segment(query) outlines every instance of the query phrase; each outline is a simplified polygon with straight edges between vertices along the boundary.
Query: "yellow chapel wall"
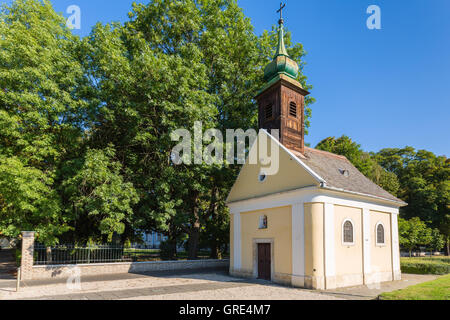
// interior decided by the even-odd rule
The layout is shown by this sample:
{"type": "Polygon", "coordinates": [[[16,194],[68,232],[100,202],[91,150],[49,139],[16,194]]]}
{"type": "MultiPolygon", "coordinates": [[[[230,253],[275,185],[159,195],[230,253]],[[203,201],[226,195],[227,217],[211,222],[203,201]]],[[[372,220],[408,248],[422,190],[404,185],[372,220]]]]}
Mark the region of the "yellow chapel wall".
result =
{"type": "Polygon", "coordinates": [[[335,205],[334,210],[335,236],[335,253],[336,261],[335,265],[336,275],[336,283],[337,287],[342,287],[363,284],[364,280],[363,275],[363,246],[362,235],[363,231],[362,227],[363,223],[362,218],[362,209],[335,205]],[[343,243],[343,223],[349,218],[353,224],[354,238],[353,244],[349,245],[343,243]]]}
{"type": "Polygon", "coordinates": [[[304,215],[305,261],[305,287],[312,288],[324,289],[325,280],[324,275],[324,203],[304,203],[304,215]]]}
{"type": "Polygon", "coordinates": [[[274,282],[290,284],[292,272],[292,206],[273,208],[250,212],[241,213],[241,267],[240,274],[252,277],[257,269],[257,246],[254,242],[263,239],[273,241],[272,246],[273,253],[272,262],[274,269],[272,272],[274,282]],[[268,222],[268,229],[259,229],[259,222],[260,216],[267,216],[268,222]]]}
{"type": "Polygon", "coordinates": [[[377,273],[379,278],[378,281],[391,281],[393,276],[392,257],[391,214],[377,211],[370,211],[370,228],[371,250],[371,273],[377,273]],[[382,223],[384,227],[385,244],[376,244],[376,228],[378,223],[382,223]]]}
{"type": "MultiPolygon", "coordinates": [[[[293,190],[308,186],[314,186],[318,184],[314,178],[282,148],[278,146],[279,152],[279,170],[277,174],[268,176],[264,182],[259,182],[258,178],[261,172],[266,167],[259,164],[252,164],[246,163],[243,167],[238,178],[229,195],[227,202],[233,202],[276,193],[293,190]]],[[[269,139],[268,147],[270,148],[274,140],[269,139]]]]}

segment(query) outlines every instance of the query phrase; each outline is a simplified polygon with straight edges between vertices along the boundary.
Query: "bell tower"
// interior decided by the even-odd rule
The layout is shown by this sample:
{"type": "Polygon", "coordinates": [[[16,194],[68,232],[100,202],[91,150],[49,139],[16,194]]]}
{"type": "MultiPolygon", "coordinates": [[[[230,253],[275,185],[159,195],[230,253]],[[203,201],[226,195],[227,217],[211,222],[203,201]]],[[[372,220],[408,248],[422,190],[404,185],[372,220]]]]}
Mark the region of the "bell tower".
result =
{"type": "Polygon", "coordinates": [[[278,37],[278,47],[273,61],[267,65],[264,71],[264,78],[266,83],[255,98],[259,106],[259,129],[265,129],[270,133],[272,129],[278,129],[280,134],[280,143],[286,147],[304,154],[304,115],[305,97],[309,94],[297,80],[299,70],[299,66],[294,60],[290,58],[285,47],[284,38],[284,21],[282,17],[282,9],[286,6],[282,4],[279,11],[280,15],[278,37]]]}

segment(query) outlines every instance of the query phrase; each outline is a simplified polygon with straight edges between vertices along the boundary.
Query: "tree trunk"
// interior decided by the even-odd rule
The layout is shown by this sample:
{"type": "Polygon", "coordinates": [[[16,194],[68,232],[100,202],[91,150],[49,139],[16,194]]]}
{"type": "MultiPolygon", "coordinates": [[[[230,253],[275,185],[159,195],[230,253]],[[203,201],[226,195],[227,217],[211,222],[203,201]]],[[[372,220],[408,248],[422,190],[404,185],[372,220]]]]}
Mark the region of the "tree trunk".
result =
{"type": "Polygon", "coordinates": [[[200,224],[198,219],[196,219],[192,227],[191,228],[189,235],[188,246],[188,259],[191,260],[196,260],[198,256],[198,248],[200,232],[200,224]]]}
{"type": "Polygon", "coordinates": [[[175,228],[173,222],[171,222],[169,226],[168,237],[168,242],[170,245],[170,250],[171,248],[169,255],[170,260],[175,260],[177,253],[177,240],[175,228]]]}
{"type": "Polygon", "coordinates": [[[51,247],[47,247],[46,250],[46,259],[48,264],[51,264],[52,262],[52,251],[51,247]]]}
{"type": "Polygon", "coordinates": [[[446,256],[450,256],[450,238],[447,238],[446,245],[446,256]]]}
{"type": "Polygon", "coordinates": [[[213,259],[220,259],[222,258],[222,254],[220,248],[219,244],[218,246],[218,241],[212,241],[211,243],[210,250],[211,248],[210,258],[213,259]]]}
{"type": "Polygon", "coordinates": [[[198,198],[198,194],[199,193],[195,194],[193,198],[192,219],[191,225],[189,233],[188,246],[188,259],[191,260],[196,260],[198,256],[198,251],[200,232],[200,226],[199,209],[197,203],[198,198]]]}
{"type": "MultiPolygon", "coordinates": [[[[213,226],[214,226],[212,230],[218,226],[218,211],[217,213],[218,206],[217,199],[218,197],[217,192],[217,188],[214,186],[211,190],[211,197],[210,201],[209,214],[213,222],[213,226]]],[[[221,257],[220,246],[219,241],[216,236],[213,233],[210,248],[211,251],[210,256],[211,259],[220,259],[221,257]]]]}

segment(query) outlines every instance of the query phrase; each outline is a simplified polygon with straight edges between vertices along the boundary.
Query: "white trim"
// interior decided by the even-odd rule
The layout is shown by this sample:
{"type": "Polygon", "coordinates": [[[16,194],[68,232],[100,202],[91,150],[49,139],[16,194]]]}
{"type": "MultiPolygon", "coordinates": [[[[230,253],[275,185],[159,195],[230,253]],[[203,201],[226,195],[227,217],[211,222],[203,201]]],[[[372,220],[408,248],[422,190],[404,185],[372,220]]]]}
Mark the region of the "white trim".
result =
{"type": "Polygon", "coordinates": [[[236,270],[240,270],[241,268],[241,216],[240,212],[234,214],[234,231],[233,229],[234,235],[234,246],[233,251],[234,249],[233,255],[234,269],[236,270]]]}
{"type": "Polygon", "coordinates": [[[394,276],[394,280],[399,280],[396,275],[401,273],[400,262],[400,250],[399,246],[398,225],[398,215],[392,214],[391,215],[391,238],[392,256],[393,268],[394,276]]]}
{"type": "MultiPolygon", "coordinates": [[[[292,206],[292,273],[294,276],[303,277],[305,274],[305,255],[304,232],[304,205],[301,203],[297,203],[292,206]]],[[[300,283],[296,285],[301,285],[300,283]]]]}
{"type": "Polygon", "coordinates": [[[363,212],[363,267],[365,278],[365,283],[367,280],[365,275],[369,275],[372,271],[371,264],[371,246],[370,221],[371,213],[370,215],[370,210],[364,207],[363,212]]]}
{"type": "Polygon", "coordinates": [[[342,222],[341,229],[341,237],[342,245],[345,246],[354,246],[355,244],[355,225],[352,219],[348,218],[347,218],[342,222]],[[350,222],[352,226],[352,242],[345,242],[344,239],[344,226],[346,222],[350,222]]]}
{"type": "Polygon", "coordinates": [[[360,196],[327,190],[313,186],[298,189],[250,199],[233,202],[227,204],[230,209],[243,212],[255,211],[275,207],[279,207],[291,205],[299,202],[328,202],[333,204],[358,208],[367,208],[373,211],[387,212],[388,213],[399,214],[399,206],[390,204],[381,204],[374,199],[367,198],[360,196]]]}
{"type": "Polygon", "coordinates": [[[325,203],[324,210],[324,238],[325,260],[325,276],[331,277],[336,275],[336,268],[335,245],[335,224],[334,205],[331,203],[325,203]]]}
{"type": "Polygon", "coordinates": [[[375,226],[375,245],[378,247],[385,247],[387,245],[386,242],[386,228],[384,224],[380,221],[379,220],[375,226]],[[384,242],[382,243],[378,242],[378,226],[380,226],[380,224],[383,228],[383,238],[384,242]]]}

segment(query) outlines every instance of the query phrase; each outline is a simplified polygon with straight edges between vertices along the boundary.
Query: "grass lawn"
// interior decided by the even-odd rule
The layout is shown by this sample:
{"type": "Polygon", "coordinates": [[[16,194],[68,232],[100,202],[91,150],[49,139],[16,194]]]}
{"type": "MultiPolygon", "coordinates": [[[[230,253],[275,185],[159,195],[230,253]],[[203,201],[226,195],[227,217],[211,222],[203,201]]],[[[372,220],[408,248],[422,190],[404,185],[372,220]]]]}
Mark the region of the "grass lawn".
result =
{"type": "Polygon", "coordinates": [[[405,289],[387,293],[385,293],[380,296],[381,300],[450,300],[450,275],[447,275],[435,280],[417,285],[409,287],[405,289]]]}

